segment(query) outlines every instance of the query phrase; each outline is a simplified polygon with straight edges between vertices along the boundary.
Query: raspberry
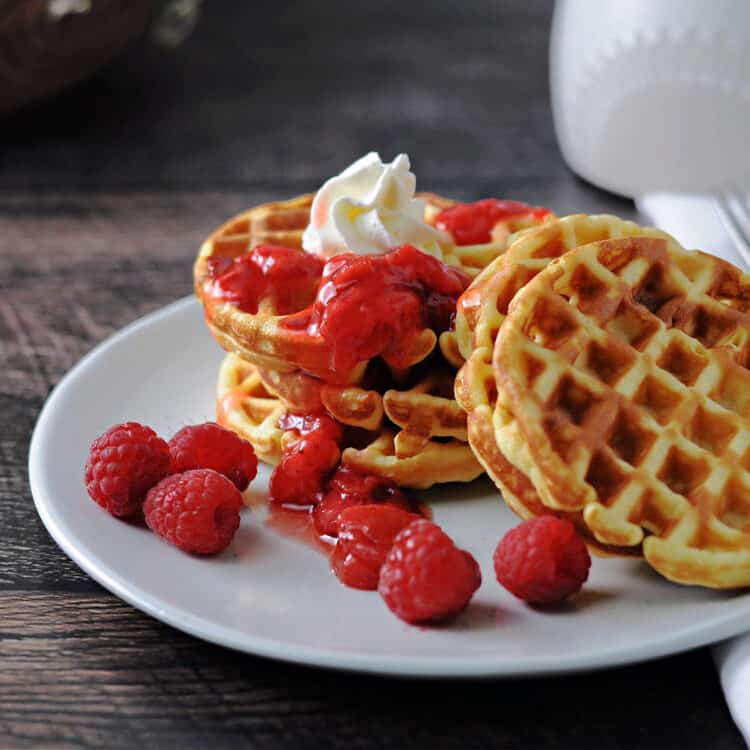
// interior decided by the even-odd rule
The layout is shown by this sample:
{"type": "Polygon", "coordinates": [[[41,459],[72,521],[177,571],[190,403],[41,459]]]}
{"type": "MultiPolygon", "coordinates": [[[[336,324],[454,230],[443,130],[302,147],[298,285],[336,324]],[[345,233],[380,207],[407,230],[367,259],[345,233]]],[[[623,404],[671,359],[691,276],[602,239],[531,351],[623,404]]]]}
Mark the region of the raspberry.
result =
{"type": "Polygon", "coordinates": [[[175,473],[198,468],[213,469],[230,479],[240,491],[244,491],[257,472],[257,460],[252,446],[233,432],[213,422],[184,427],[175,434],[169,442],[169,447],[171,458],[171,471],[175,473]]]}
{"type": "Polygon", "coordinates": [[[400,618],[411,624],[444,620],[462,612],[481,582],[481,572],[476,560],[467,552],[457,548],[451,539],[435,524],[426,520],[416,520],[397,535],[380,572],[378,590],[389,609],[400,618]]]}
{"type": "Polygon", "coordinates": [[[338,520],[338,539],[331,561],[332,569],[339,580],[346,585],[358,589],[373,590],[377,589],[380,570],[397,534],[405,527],[421,517],[415,514],[389,504],[371,504],[345,508],[341,513],[338,520]]]}
{"type": "Polygon", "coordinates": [[[543,516],[525,521],[506,533],[497,545],[493,557],[495,572],[498,582],[518,598],[534,604],[549,604],[559,602],[578,591],[587,579],[591,561],[587,547],[570,521],[551,516],[543,516]]]}
{"type": "Polygon", "coordinates": [[[143,506],[146,523],[157,535],[186,552],[207,555],[218,553],[229,545],[240,523],[239,511],[242,505],[242,497],[238,489],[229,479],[211,469],[195,469],[167,477],[149,491],[143,506]]]}
{"type": "Polygon", "coordinates": [[[339,461],[340,453],[338,445],[333,440],[315,435],[301,439],[285,451],[280,462],[271,476],[269,492],[270,499],[275,503],[305,505],[317,502],[322,492],[324,479],[339,461]]]}
{"type": "Polygon", "coordinates": [[[326,484],[325,493],[313,509],[313,524],[319,535],[337,536],[338,532],[338,522],[340,513],[346,508],[354,506],[377,503],[388,503],[411,511],[411,502],[396,484],[382,477],[362,473],[347,466],[340,466],[326,484]]]}
{"type": "Polygon", "coordinates": [[[85,467],[85,483],[89,496],[111,514],[118,517],[131,516],[139,511],[147,491],[169,473],[169,449],[167,444],[150,428],[135,422],[127,422],[112,427],[93,441],[85,467]]]}

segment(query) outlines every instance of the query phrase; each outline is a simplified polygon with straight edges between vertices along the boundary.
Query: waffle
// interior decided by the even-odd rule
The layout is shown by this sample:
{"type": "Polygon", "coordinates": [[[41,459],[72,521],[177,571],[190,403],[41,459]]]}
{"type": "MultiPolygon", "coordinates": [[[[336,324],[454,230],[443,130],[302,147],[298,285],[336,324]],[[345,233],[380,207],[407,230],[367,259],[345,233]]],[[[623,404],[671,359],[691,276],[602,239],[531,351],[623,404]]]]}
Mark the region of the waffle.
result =
{"type": "MultiPolygon", "coordinates": [[[[492,359],[495,341],[514,295],[553,260],[579,245],[595,241],[627,236],[669,237],[662,232],[608,215],[572,215],[520,232],[513,237],[505,253],[494,260],[479,274],[459,300],[457,309],[455,339],[461,357],[467,359],[456,379],[455,397],[468,415],[468,439],[478,459],[500,490],[506,503],[521,519],[551,512],[541,502],[534,486],[526,475],[510,462],[498,446],[491,420],[498,405],[492,359]]],[[[637,554],[637,551],[614,548],[597,540],[585,525],[581,513],[557,511],[557,515],[565,516],[575,524],[594,551],[604,554],[637,554]]]]}
{"type": "Polygon", "coordinates": [[[441,442],[430,440],[418,451],[410,451],[408,455],[399,455],[396,446],[396,435],[393,430],[384,427],[371,442],[361,449],[350,447],[345,449],[342,454],[342,464],[351,466],[365,473],[383,476],[406,488],[425,489],[437,484],[452,482],[468,482],[482,474],[482,468],[477,461],[468,443],[452,440],[441,442]]]}
{"type": "Polygon", "coordinates": [[[282,442],[283,432],[279,427],[279,420],[285,414],[285,409],[278,399],[267,391],[254,366],[235,355],[228,354],[221,365],[217,385],[216,417],[218,423],[234,431],[252,444],[258,457],[266,463],[276,464],[280,460],[283,448],[282,442]]]}
{"type": "MultiPolygon", "coordinates": [[[[276,314],[271,300],[261,300],[257,314],[245,313],[232,304],[208,304],[203,295],[204,284],[209,278],[209,259],[213,257],[238,257],[259,244],[277,244],[302,251],[302,233],[308,223],[313,194],[308,194],[286,201],[260,205],[229,220],[204,242],[194,266],[194,284],[196,293],[204,304],[209,329],[222,347],[265,369],[286,372],[301,370],[325,375],[322,363],[329,359],[322,337],[310,337],[305,330],[291,330],[283,326],[284,316],[276,314]]],[[[518,216],[498,223],[493,229],[491,242],[468,246],[445,245],[440,260],[463,270],[472,277],[505,250],[512,233],[541,221],[530,216],[518,216]]],[[[435,334],[428,329],[415,339],[408,366],[424,359],[436,347],[435,334]]],[[[419,195],[425,202],[425,221],[432,222],[440,211],[453,205],[454,201],[432,194],[424,193],[419,195]]],[[[446,358],[457,367],[462,363],[453,332],[443,332],[439,346],[446,358]]],[[[364,364],[343,379],[354,383],[362,373],[364,364]]]]}
{"type": "Polygon", "coordinates": [[[750,328],[750,278],[726,262],[699,252],[686,252],[672,238],[643,236],[595,242],[575,249],[554,261],[516,294],[495,342],[493,358],[497,404],[491,417],[497,444],[510,462],[530,479],[544,507],[567,513],[579,513],[597,541],[620,549],[641,550],[650,566],[676,582],[722,588],[750,585],[750,328]]]}
{"type": "Polygon", "coordinates": [[[344,426],[356,428],[342,454],[342,462],[366,472],[386,477],[405,487],[426,488],[438,482],[470,481],[483,472],[466,441],[466,417],[451,396],[453,373],[444,365],[434,368],[416,382],[400,390],[390,387],[382,394],[360,386],[329,386],[317,379],[301,373],[266,372],[230,353],[225,358],[220,370],[217,391],[217,418],[220,423],[236,431],[251,442],[262,459],[270,464],[278,463],[284,447],[292,437],[279,427],[279,420],[287,411],[310,413],[324,410],[344,426]]]}
{"type": "Polygon", "coordinates": [[[481,350],[492,349],[497,332],[505,317],[509,303],[515,293],[553,260],[573,248],[596,241],[631,236],[669,237],[663,232],[609,215],[594,215],[576,214],[561,218],[553,218],[539,226],[525,228],[509,238],[507,250],[493,259],[475,276],[471,285],[459,300],[456,319],[456,337],[460,356],[467,360],[481,350]],[[493,304],[486,304],[487,299],[496,300],[493,304]]]}

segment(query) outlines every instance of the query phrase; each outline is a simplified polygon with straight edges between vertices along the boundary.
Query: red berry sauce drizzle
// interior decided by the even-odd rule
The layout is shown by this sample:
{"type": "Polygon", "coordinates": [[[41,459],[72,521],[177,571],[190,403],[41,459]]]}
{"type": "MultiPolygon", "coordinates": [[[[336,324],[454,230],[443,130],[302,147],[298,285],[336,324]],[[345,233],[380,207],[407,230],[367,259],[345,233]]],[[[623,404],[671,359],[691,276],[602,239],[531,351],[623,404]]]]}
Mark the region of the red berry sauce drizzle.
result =
{"type": "Polygon", "coordinates": [[[343,427],[326,414],[302,415],[288,412],[280,420],[279,426],[286,431],[291,431],[295,438],[287,447],[271,478],[269,512],[266,522],[268,526],[285,536],[301,541],[328,554],[332,553],[337,541],[340,514],[346,509],[365,505],[369,507],[386,504],[402,510],[426,516],[430,515],[411,499],[393,482],[385,478],[364,473],[350,467],[339,464],[343,427]]]}
{"type": "Polygon", "coordinates": [[[471,245],[491,242],[492,230],[497,223],[505,220],[527,216],[536,219],[542,219],[551,213],[547,208],[535,207],[522,202],[489,198],[470,203],[459,203],[441,212],[435,219],[435,227],[450,233],[457,245],[471,245]]]}
{"type": "Polygon", "coordinates": [[[205,283],[204,292],[207,300],[235,303],[244,313],[257,314],[260,300],[269,300],[277,314],[290,314],[311,303],[317,291],[324,265],[319,257],[282,246],[261,245],[235,259],[217,256],[209,258],[210,279],[205,283]]]}
{"type": "Polygon", "coordinates": [[[404,245],[384,255],[339,255],[324,264],[317,256],[281,247],[261,245],[237,259],[217,258],[210,261],[211,277],[203,287],[207,302],[231,302],[249,314],[257,314],[262,300],[269,301],[274,314],[285,315],[281,327],[324,339],[329,360],[307,370],[330,382],[342,382],[358,363],[381,355],[397,367],[410,365],[414,338],[427,327],[439,334],[452,325],[457,299],[469,284],[470,277],[460,269],[446,264],[410,245],[404,245]]]}

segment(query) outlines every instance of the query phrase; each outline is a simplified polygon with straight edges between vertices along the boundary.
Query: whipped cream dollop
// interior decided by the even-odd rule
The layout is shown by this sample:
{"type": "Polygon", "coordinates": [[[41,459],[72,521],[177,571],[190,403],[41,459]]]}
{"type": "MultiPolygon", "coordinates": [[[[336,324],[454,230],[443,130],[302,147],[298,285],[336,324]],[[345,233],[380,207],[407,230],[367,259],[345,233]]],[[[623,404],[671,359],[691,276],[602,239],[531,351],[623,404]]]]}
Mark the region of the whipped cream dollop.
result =
{"type": "Polygon", "coordinates": [[[324,183],[317,193],[312,203],[310,222],[303,234],[303,249],[327,258],[346,252],[358,254],[382,254],[400,245],[408,243],[425,252],[442,259],[444,246],[452,244],[451,236],[425,223],[424,219],[425,201],[415,197],[416,177],[410,170],[410,162],[407,154],[400,154],[389,164],[384,164],[378,153],[370,152],[324,183]]]}

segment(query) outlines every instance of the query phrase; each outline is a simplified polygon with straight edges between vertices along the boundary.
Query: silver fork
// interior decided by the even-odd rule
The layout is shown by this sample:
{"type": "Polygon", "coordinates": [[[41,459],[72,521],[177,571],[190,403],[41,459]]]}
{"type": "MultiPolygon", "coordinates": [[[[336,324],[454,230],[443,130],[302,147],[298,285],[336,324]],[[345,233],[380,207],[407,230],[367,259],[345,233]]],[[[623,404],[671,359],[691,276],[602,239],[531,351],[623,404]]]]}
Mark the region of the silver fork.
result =
{"type": "Polygon", "coordinates": [[[727,190],[716,193],[713,197],[714,204],[725,228],[736,248],[747,264],[750,265],[750,194],[743,194],[739,191],[731,191],[727,190]]]}

